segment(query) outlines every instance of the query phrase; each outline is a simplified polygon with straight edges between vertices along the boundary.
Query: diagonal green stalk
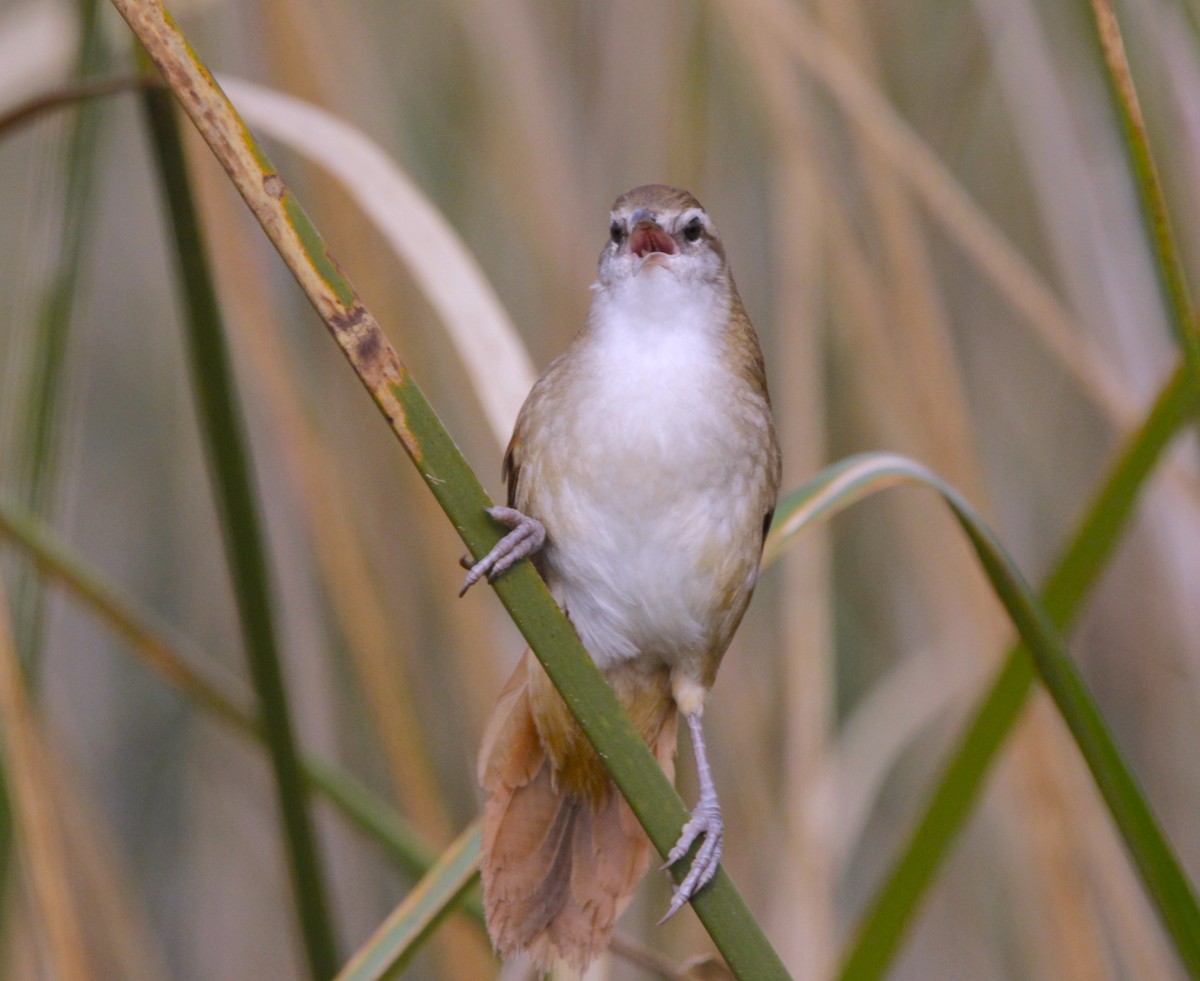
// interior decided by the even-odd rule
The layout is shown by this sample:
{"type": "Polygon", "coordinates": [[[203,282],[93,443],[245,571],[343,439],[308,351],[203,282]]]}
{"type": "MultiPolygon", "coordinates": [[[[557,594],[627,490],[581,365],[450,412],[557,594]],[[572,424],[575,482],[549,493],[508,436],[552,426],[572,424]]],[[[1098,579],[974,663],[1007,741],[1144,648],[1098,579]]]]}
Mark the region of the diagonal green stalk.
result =
{"type": "MultiPolygon", "coordinates": [[[[486,517],[487,496],[394,349],[331,256],[308,217],[195,54],[162,4],[151,0],[111,0],[141,42],[313,304],[451,522],[474,555],[483,555],[500,537],[499,529],[486,517]]],[[[656,848],[665,855],[679,834],[688,812],[538,576],[528,563],[522,563],[496,582],[496,592],[607,767],[656,848]]],[[[723,869],[691,904],[736,976],[763,981],[789,976],[723,869]]],[[[677,877],[685,873],[686,861],[672,867],[677,877]]]]}
{"type": "Polygon", "coordinates": [[[224,332],[188,180],[182,144],[171,97],[162,90],[147,90],[142,96],[162,185],[169,207],[177,261],[185,299],[187,335],[192,375],[222,522],[223,535],[248,659],[276,782],[296,905],[311,974],[316,981],[323,981],[335,973],[338,957],[326,899],[325,886],[291,719],[275,635],[272,591],[265,546],[252,480],[248,446],[237,404],[224,332]]]}
{"type": "MultiPolygon", "coordinates": [[[[390,343],[330,254],[310,220],[160,2],[149,0],[112,0],[139,39],[307,295],[426,483],[473,555],[483,555],[500,539],[499,529],[486,515],[487,495],[390,343]]],[[[672,847],[688,815],[682,801],[644,743],[533,567],[524,561],[498,581],[495,590],[608,769],[660,855],[672,847]]],[[[785,969],[723,868],[691,904],[736,976],[763,981],[788,977],[785,969]]],[[[671,871],[682,878],[687,862],[680,862],[671,871]]]]}
{"type": "MultiPolygon", "coordinates": [[[[891,963],[917,909],[951,845],[972,810],[994,758],[1015,724],[1037,676],[1027,648],[1019,644],[1008,653],[1003,666],[983,699],[928,802],[904,850],[859,921],[843,959],[840,977],[857,981],[882,977],[891,963]]],[[[1099,577],[1127,525],[1141,489],[1174,436],[1200,412],[1200,398],[1185,367],[1179,367],[1161,393],[1140,429],[1121,450],[1096,496],[1071,537],[1069,545],[1045,582],[1041,602],[1057,629],[1068,630],[1089,590],[1099,577]]]]}

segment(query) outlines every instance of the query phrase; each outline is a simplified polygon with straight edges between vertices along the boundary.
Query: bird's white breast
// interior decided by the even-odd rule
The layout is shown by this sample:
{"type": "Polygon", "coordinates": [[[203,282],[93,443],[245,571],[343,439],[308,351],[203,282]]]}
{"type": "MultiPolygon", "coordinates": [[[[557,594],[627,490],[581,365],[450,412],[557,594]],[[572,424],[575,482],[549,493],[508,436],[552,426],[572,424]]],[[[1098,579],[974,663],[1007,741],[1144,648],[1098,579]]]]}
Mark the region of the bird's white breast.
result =
{"type": "Polygon", "coordinates": [[[729,314],[728,300],[713,287],[677,281],[667,270],[647,269],[631,280],[596,293],[586,342],[579,352],[570,393],[557,424],[570,455],[559,462],[558,490],[542,507],[551,542],[546,558],[550,577],[588,649],[602,666],[642,653],[660,656],[669,662],[698,653],[710,643],[715,597],[733,577],[750,589],[756,569],[757,547],[746,548],[761,521],[748,484],[755,476],[743,418],[739,424],[739,376],[725,364],[724,334],[729,314]]]}

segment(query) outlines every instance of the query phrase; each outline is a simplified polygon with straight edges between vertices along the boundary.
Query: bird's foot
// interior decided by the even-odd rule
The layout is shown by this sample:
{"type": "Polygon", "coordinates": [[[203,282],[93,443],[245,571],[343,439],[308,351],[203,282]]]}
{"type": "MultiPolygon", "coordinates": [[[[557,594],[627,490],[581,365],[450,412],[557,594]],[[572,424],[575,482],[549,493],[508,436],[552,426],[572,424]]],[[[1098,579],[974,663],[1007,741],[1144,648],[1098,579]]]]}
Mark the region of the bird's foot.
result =
{"type": "Polygon", "coordinates": [[[517,562],[534,554],[542,548],[546,536],[545,527],[541,522],[513,508],[496,506],[487,509],[487,513],[495,520],[509,527],[510,531],[488,554],[472,565],[469,556],[464,556],[460,563],[469,570],[459,594],[463,596],[471,586],[486,576],[489,583],[517,562]]]}
{"type": "Polygon", "coordinates": [[[662,868],[666,869],[685,856],[697,838],[703,835],[704,839],[686,876],[676,887],[667,911],[660,921],[660,925],[668,920],[700,891],[716,874],[723,848],[724,826],[720,806],[715,792],[706,787],[683,830],[680,837],[669,853],[662,868]]]}

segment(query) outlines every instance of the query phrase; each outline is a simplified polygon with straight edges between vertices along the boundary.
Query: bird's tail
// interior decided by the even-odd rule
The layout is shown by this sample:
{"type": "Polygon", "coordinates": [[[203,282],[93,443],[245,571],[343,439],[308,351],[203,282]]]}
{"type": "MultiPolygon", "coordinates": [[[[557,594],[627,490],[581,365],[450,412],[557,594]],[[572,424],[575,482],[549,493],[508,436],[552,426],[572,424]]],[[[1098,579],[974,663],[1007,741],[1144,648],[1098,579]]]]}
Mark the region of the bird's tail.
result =
{"type": "MultiPolygon", "coordinates": [[[[614,925],[647,867],[652,849],[647,837],[539,664],[527,650],[501,694],[484,736],[479,763],[479,779],[486,793],[481,867],[488,927],[494,944],[504,958],[526,951],[539,969],[547,970],[560,960],[582,971],[605,948],[614,925]]],[[[672,778],[676,736],[676,711],[665,670],[650,672],[631,668],[610,672],[610,682],[665,771],[672,778]]]]}

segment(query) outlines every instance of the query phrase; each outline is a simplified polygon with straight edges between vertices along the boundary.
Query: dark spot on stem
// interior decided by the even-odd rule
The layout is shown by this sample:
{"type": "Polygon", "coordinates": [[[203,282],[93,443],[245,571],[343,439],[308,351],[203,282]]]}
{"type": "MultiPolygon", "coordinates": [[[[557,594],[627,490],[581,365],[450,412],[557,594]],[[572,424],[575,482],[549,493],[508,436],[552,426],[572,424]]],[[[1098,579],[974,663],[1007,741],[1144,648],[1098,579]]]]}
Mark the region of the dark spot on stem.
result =
{"type": "Polygon", "coordinates": [[[367,316],[365,308],[358,302],[344,312],[338,311],[332,312],[329,317],[330,325],[339,333],[353,330],[363,323],[367,316]]]}
{"type": "Polygon", "coordinates": [[[373,330],[365,333],[359,338],[356,349],[357,358],[365,362],[373,360],[377,355],[381,347],[381,339],[378,330],[373,330]]]}

